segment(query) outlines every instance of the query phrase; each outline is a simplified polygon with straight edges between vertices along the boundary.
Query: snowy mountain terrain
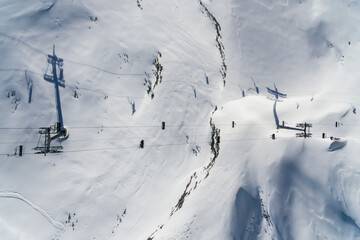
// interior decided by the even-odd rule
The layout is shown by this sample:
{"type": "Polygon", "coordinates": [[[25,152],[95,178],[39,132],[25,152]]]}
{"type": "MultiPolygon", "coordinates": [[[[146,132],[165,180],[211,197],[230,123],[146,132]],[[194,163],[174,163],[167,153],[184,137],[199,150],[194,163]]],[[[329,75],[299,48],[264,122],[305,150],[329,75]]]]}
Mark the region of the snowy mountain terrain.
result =
{"type": "Polygon", "coordinates": [[[2,0],[0,7],[0,240],[143,239],[147,240],[176,239],[360,239],[360,123],[359,119],[360,97],[360,2],[355,0],[125,0],[121,1],[67,0],[2,0]],[[50,146],[63,146],[63,151],[58,153],[35,154],[35,146],[43,146],[44,140],[38,133],[40,127],[49,127],[58,121],[53,84],[44,80],[43,75],[51,70],[46,56],[53,52],[54,44],[57,56],[64,59],[65,88],[59,88],[64,122],[70,136],[63,142],[53,141],[50,146]],[[310,124],[311,137],[295,137],[303,132],[297,129],[310,124]],[[19,145],[24,147],[23,156],[19,156],[19,145]]]}

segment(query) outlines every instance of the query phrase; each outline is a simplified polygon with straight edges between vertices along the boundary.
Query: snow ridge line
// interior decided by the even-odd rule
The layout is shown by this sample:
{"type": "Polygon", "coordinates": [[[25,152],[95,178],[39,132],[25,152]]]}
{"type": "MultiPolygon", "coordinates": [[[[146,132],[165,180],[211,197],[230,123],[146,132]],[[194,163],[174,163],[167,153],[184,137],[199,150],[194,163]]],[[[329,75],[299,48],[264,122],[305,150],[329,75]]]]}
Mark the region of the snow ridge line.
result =
{"type": "Polygon", "coordinates": [[[0,192],[0,198],[4,198],[15,199],[22,201],[29,205],[29,206],[38,212],[47,219],[47,221],[53,225],[56,228],[60,230],[65,230],[65,226],[61,223],[56,221],[44,210],[30,201],[19,193],[15,192],[0,192]]]}
{"type": "Polygon", "coordinates": [[[213,23],[215,27],[217,35],[216,36],[217,47],[221,56],[222,62],[222,64],[220,72],[222,76],[224,85],[224,87],[226,83],[227,67],[227,66],[225,62],[225,48],[221,40],[222,37],[220,31],[221,33],[221,27],[219,23],[212,13],[211,13],[201,0],[198,0],[199,3],[203,8],[207,16],[213,23]]]}
{"type": "MultiPolygon", "coordinates": [[[[199,172],[195,171],[193,175],[191,176],[189,181],[183,193],[175,207],[173,208],[171,212],[170,217],[177,211],[182,207],[186,197],[191,194],[191,191],[196,189],[199,184],[209,176],[211,170],[214,165],[217,158],[219,154],[220,148],[220,129],[216,127],[214,123],[212,122],[212,118],[210,118],[211,136],[210,148],[214,156],[210,159],[210,163],[209,161],[208,165],[204,166],[201,172],[199,172]],[[196,180],[199,178],[201,180],[196,180]]],[[[217,106],[214,111],[215,112],[217,108],[217,106]]]]}
{"type": "MultiPolygon", "coordinates": [[[[186,186],[185,190],[179,199],[176,205],[172,208],[169,219],[179,210],[181,209],[185,201],[186,197],[190,195],[193,190],[194,192],[198,185],[209,176],[210,172],[214,165],[216,160],[219,155],[220,147],[220,129],[216,127],[211,118],[210,117],[211,137],[210,148],[214,156],[210,160],[209,164],[203,167],[202,171],[195,171],[191,176],[189,181],[186,186]]],[[[153,240],[156,233],[164,227],[164,224],[160,224],[157,228],[146,240],[153,240]]],[[[218,109],[216,105],[212,115],[218,109]]]]}

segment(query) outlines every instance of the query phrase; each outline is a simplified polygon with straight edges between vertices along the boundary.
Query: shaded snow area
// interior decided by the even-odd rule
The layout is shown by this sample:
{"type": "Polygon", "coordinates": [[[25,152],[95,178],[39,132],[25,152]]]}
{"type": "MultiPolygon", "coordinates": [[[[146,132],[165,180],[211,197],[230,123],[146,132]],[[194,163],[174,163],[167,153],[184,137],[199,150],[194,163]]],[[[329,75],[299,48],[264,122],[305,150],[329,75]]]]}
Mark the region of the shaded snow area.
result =
{"type": "Polygon", "coordinates": [[[32,240],[127,239],[131,240],[226,239],[233,240],[254,239],[360,239],[360,123],[359,119],[360,97],[360,2],[353,0],[126,0],[121,1],[67,0],[2,0],[0,7],[0,240],[32,240]],[[43,73],[52,74],[46,55],[53,53],[53,44],[58,58],[63,58],[63,74],[66,88],[59,87],[64,124],[69,134],[65,141],[52,140],[51,147],[62,146],[62,152],[38,154],[32,148],[44,146],[44,136],[39,140],[39,127],[49,127],[58,121],[53,83],[44,80],[43,73]],[[19,156],[19,145],[23,146],[23,156],[19,156]]]}

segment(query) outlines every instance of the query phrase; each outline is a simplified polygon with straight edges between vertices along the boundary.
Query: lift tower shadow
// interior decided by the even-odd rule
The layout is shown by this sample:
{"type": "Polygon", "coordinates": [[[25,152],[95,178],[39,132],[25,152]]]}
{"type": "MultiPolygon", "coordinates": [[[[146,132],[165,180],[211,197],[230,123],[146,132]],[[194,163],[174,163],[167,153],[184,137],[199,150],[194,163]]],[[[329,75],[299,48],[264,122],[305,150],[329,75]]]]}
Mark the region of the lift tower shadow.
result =
{"type": "Polygon", "coordinates": [[[51,64],[52,69],[51,70],[52,75],[44,74],[44,80],[54,84],[55,94],[55,98],[57,113],[57,124],[49,127],[43,127],[39,129],[40,138],[39,139],[38,146],[33,149],[39,154],[54,153],[61,152],[63,146],[51,146],[51,142],[55,140],[61,142],[67,139],[69,136],[67,128],[64,126],[61,106],[59,86],[65,88],[65,83],[63,73],[63,59],[57,57],[55,53],[55,45],[53,45],[53,54],[48,56],[47,60],[49,64],[51,64]],[[44,142],[40,147],[39,145],[42,135],[44,135],[44,142]],[[59,77],[57,76],[59,72],[59,77]]]}
{"type": "Polygon", "coordinates": [[[57,135],[57,138],[61,141],[66,140],[68,137],[68,131],[66,127],[64,126],[61,105],[59,87],[65,88],[65,83],[63,71],[63,60],[62,58],[58,58],[55,53],[55,45],[53,45],[53,55],[48,55],[47,61],[52,67],[52,75],[44,74],[44,80],[54,84],[55,93],[55,97],[57,113],[57,118],[58,122],[60,125],[60,129],[57,135]],[[58,75],[57,66],[59,69],[59,78],[58,75]]]}

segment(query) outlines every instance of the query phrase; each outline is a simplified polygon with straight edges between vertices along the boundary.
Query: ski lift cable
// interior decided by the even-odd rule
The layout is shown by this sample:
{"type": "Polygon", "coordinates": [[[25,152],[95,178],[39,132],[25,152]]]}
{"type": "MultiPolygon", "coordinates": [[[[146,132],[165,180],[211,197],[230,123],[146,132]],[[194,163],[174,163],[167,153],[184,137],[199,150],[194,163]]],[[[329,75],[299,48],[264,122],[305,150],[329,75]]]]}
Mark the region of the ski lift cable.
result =
{"type": "MultiPolygon", "coordinates": [[[[74,129],[72,130],[79,129],[112,129],[131,128],[159,128],[159,125],[147,125],[149,126],[143,125],[145,126],[137,125],[123,125],[121,126],[66,126],[70,129],[74,129]]],[[[181,125],[167,125],[166,127],[170,128],[193,127],[212,127],[208,124],[206,124],[200,125],[202,124],[196,125],[197,124],[189,125],[183,125],[179,124],[181,125]]],[[[242,126],[249,126],[268,125],[274,125],[274,123],[265,124],[245,124],[237,123],[237,125],[242,126]]],[[[219,127],[225,127],[227,126],[231,128],[231,124],[217,124],[214,126],[219,127]]]]}
{"type": "MultiPolygon", "coordinates": [[[[143,99],[146,97],[133,96],[117,95],[113,93],[106,93],[106,91],[102,89],[91,89],[80,87],[78,87],[72,84],[66,84],[66,86],[74,90],[77,89],[84,91],[88,91],[99,95],[104,95],[121,98],[130,98],[139,99],[143,99]],[[96,91],[101,91],[104,93],[102,94],[96,91]]],[[[0,71],[17,71],[22,72],[27,71],[38,76],[43,77],[43,74],[38,73],[30,70],[24,69],[6,68],[7,69],[1,68],[0,67],[0,71]]],[[[46,73],[48,70],[47,68],[46,73]]]]}
{"type": "Polygon", "coordinates": [[[22,69],[8,68],[0,68],[0,71],[5,71],[3,72],[10,71],[14,71],[23,72],[27,71],[28,72],[42,77],[43,75],[39,73],[26,69],[22,69]]]}
{"type": "MultiPolygon", "coordinates": [[[[105,69],[99,68],[101,67],[96,66],[86,63],[77,62],[66,58],[62,58],[66,61],[70,63],[79,65],[95,69],[99,71],[114,75],[119,76],[144,76],[144,73],[119,73],[113,72],[105,69]]],[[[1,31],[0,30],[0,35],[2,35],[9,39],[16,41],[20,43],[38,53],[42,55],[47,56],[47,53],[37,48],[32,46],[26,42],[20,39],[9,35],[1,31]]]]}
{"type": "Polygon", "coordinates": [[[9,127],[0,127],[0,130],[36,130],[40,129],[38,127],[36,128],[32,127],[26,128],[9,127]]]}
{"type": "MultiPolygon", "coordinates": [[[[65,150],[58,153],[67,153],[84,152],[99,151],[114,150],[125,149],[140,148],[137,146],[117,146],[119,147],[107,148],[91,148],[85,149],[69,150],[65,150]]],[[[199,144],[209,144],[209,142],[207,141],[205,142],[199,142],[179,143],[159,144],[147,145],[146,147],[148,148],[153,147],[157,147],[176,146],[184,145],[199,144]]],[[[268,138],[251,138],[253,139],[249,139],[229,140],[225,140],[221,142],[231,142],[244,141],[261,140],[270,139],[268,138]]],[[[25,155],[34,154],[32,153],[26,152],[22,154],[24,155],[27,154],[25,155]]],[[[7,154],[0,154],[1,155],[9,155],[7,154]]]]}
{"type": "Polygon", "coordinates": [[[248,73],[244,71],[240,70],[236,68],[234,68],[230,66],[228,66],[228,69],[234,71],[238,72],[250,79],[254,82],[266,88],[267,86],[261,81],[252,76],[248,73]]]}
{"type": "MultiPolygon", "coordinates": [[[[86,63],[77,62],[66,58],[62,58],[65,60],[70,63],[76,64],[96,69],[100,71],[114,75],[125,76],[142,76],[145,74],[143,73],[118,73],[114,72],[86,63]]],[[[18,38],[5,33],[4,31],[0,31],[0,35],[2,35],[11,40],[17,41],[18,42],[42,55],[47,56],[48,54],[41,50],[18,38]]],[[[240,70],[231,66],[226,67],[230,70],[238,72],[246,76],[253,81],[257,82],[258,84],[264,86],[262,87],[266,87],[266,85],[261,81],[255,78],[248,73],[242,70],[240,70]]],[[[0,69],[0,71],[25,71],[25,69],[0,69]]],[[[29,70],[26,71],[42,76],[43,75],[29,70]]],[[[336,94],[343,95],[350,95],[347,93],[337,93],[336,91],[336,94]]],[[[349,94],[357,96],[359,94],[349,94]]]]}
{"type": "MultiPolygon", "coordinates": [[[[140,73],[129,74],[125,74],[113,72],[90,64],[78,62],[66,58],[62,58],[66,61],[70,63],[84,66],[96,69],[99,71],[101,71],[109,74],[121,76],[122,75],[128,75],[143,76],[144,74],[145,73],[140,74],[140,73]]],[[[14,40],[20,43],[38,53],[42,55],[47,56],[47,53],[37,48],[32,46],[26,42],[17,38],[4,33],[3,31],[0,31],[0,35],[2,35],[11,40],[14,40]]],[[[247,74],[246,75],[252,79],[255,79],[253,78],[247,74]]],[[[234,69],[230,67],[227,68],[235,70],[234,69]]],[[[239,71],[244,74],[246,73],[239,71]]]]}
{"type": "MultiPolygon", "coordinates": [[[[93,90],[94,89],[80,88],[78,87],[79,90],[90,91],[98,94],[100,95],[102,94],[95,92],[98,91],[103,91],[105,95],[109,95],[110,96],[123,98],[128,97],[129,97],[142,99],[146,97],[126,96],[120,96],[118,95],[105,93],[105,90],[101,89],[97,89],[93,90]]],[[[35,74],[42,77],[44,75],[27,69],[6,68],[0,68],[0,71],[17,71],[22,72],[27,71],[33,74],[35,74]]],[[[312,92],[313,93],[304,92],[288,92],[287,91],[288,95],[307,96],[313,96],[316,95],[312,92]]],[[[321,99],[316,99],[313,101],[320,102],[334,102],[341,103],[354,104],[354,102],[336,101],[323,99],[319,98],[321,99]]],[[[359,96],[358,95],[358,94],[349,93],[331,92],[326,92],[326,94],[347,95],[359,96]]],[[[249,75],[246,75],[251,79],[256,82],[260,82],[249,75]]],[[[179,83],[179,81],[164,81],[164,83],[175,82],[175,83],[179,83]]],[[[67,86],[76,89],[76,86],[67,84],[67,86]]],[[[128,73],[125,73],[121,74],[118,75],[134,75],[129,73],[128,73]]],[[[265,85],[261,84],[259,84],[265,87],[267,87],[265,85]]],[[[189,82],[183,81],[185,82],[189,84],[189,82]]],[[[136,74],[139,75],[144,75],[142,74],[136,74]]]]}
{"type": "Polygon", "coordinates": [[[103,72],[114,75],[119,76],[144,76],[144,73],[118,73],[114,72],[104,69],[101,68],[87,63],[75,62],[77,61],[70,60],[66,58],[62,58],[65,59],[63,60],[70,63],[79,65],[92,68],[97,70],[103,72]]]}
{"type": "MultiPolygon", "coordinates": [[[[128,75],[138,76],[142,76],[145,74],[143,73],[118,73],[107,70],[90,64],[78,62],[68,59],[64,58],[63,59],[70,63],[75,64],[76,64],[88,67],[110,74],[119,76],[128,75]]],[[[37,48],[32,46],[26,42],[20,39],[13,36],[7,34],[2,31],[0,31],[0,35],[2,35],[11,40],[16,41],[29,48],[38,53],[42,55],[47,56],[48,54],[41,50],[37,48]]]]}
{"type": "MultiPolygon", "coordinates": [[[[149,139],[166,138],[182,138],[187,136],[190,137],[198,137],[207,136],[211,133],[205,134],[199,134],[192,132],[185,133],[187,132],[178,135],[174,135],[146,136],[142,136],[141,138],[149,139]]],[[[90,139],[95,136],[82,136],[86,138],[82,139],[70,139],[66,142],[75,141],[110,141],[114,140],[131,139],[137,139],[141,137],[137,136],[139,137],[127,137],[115,138],[95,139],[90,139]]],[[[263,132],[265,131],[260,131],[256,132],[242,132],[228,133],[224,133],[220,134],[223,136],[242,135],[255,135],[263,132]]],[[[20,141],[14,140],[12,141],[0,141],[0,144],[23,143],[34,143],[38,141],[20,141]]]]}
{"type": "Polygon", "coordinates": [[[72,85],[66,85],[69,87],[74,90],[81,90],[88,91],[99,95],[106,96],[104,95],[109,96],[123,98],[129,98],[140,99],[144,99],[145,97],[136,96],[132,96],[126,95],[128,96],[122,95],[118,95],[111,93],[107,93],[105,90],[101,89],[91,89],[87,88],[79,87],[72,85]],[[102,91],[104,93],[99,93],[98,91],[102,91]]]}
{"type": "MultiPolygon", "coordinates": [[[[117,146],[119,147],[105,148],[91,148],[85,149],[69,150],[65,150],[58,153],[71,153],[82,152],[103,151],[115,150],[124,149],[133,149],[140,148],[137,146],[117,146]]],[[[146,146],[147,148],[156,147],[179,146],[183,145],[200,144],[209,144],[209,140],[205,142],[199,142],[179,143],[159,144],[148,145],[146,146]]],[[[248,141],[254,141],[267,140],[271,139],[267,137],[265,138],[252,138],[242,139],[224,140],[221,142],[229,142],[229,143],[233,142],[248,141]]],[[[26,152],[22,154],[25,155],[29,155],[34,153],[26,152]]],[[[320,139],[322,137],[318,137],[314,136],[312,138],[320,139]]],[[[276,137],[279,139],[287,138],[289,137],[276,137]]],[[[0,154],[1,155],[9,155],[7,154],[0,154]]],[[[360,137],[353,137],[356,138],[360,138],[360,137]]]]}
{"type": "MultiPolygon", "coordinates": [[[[267,86],[261,81],[252,76],[248,73],[244,71],[232,68],[231,66],[228,66],[228,69],[239,72],[240,73],[244,75],[250,79],[254,82],[266,88],[267,86]]],[[[310,92],[287,92],[288,94],[295,95],[313,96],[315,95],[314,92],[308,93],[310,92]]],[[[360,94],[350,93],[332,92],[331,92],[326,92],[326,94],[346,95],[360,96],[358,95],[360,94]]],[[[328,101],[326,100],[316,100],[319,101],[328,101]]],[[[331,101],[330,99],[329,101],[331,101]]]]}
{"type": "Polygon", "coordinates": [[[42,55],[48,56],[47,55],[47,54],[41,50],[32,46],[26,42],[16,37],[9,35],[3,32],[6,32],[1,29],[0,30],[0,35],[2,35],[11,40],[14,41],[18,42],[25,46],[42,55]]]}
{"type": "MultiPolygon", "coordinates": [[[[129,125],[109,126],[73,126],[69,125],[71,126],[67,126],[67,128],[72,129],[115,129],[120,128],[118,129],[125,128],[158,128],[161,126],[157,125],[129,125]]],[[[30,127],[26,128],[8,127],[0,127],[0,130],[37,130],[40,128],[30,127]]],[[[168,125],[165,127],[210,127],[210,125],[209,124],[199,125],[183,125],[179,124],[181,125],[168,125]]],[[[237,125],[242,125],[246,126],[251,125],[274,125],[273,123],[271,124],[245,124],[237,123],[237,125]]],[[[214,126],[227,126],[231,127],[231,125],[227,124],[217,124],[214,126]]]]}
{"type": "MultiPolygon", "coordinates": [[[[134,125],[102,126],[73,126],[69,125],[71,126],[66,126],[70,129],[115,129],[120,128],[118,129],[125,128],[158,128],[162,126],[158,125],[134,125]]],[[[181,124],[177,125],[167,125],[165,126],[170,128],[182,127],[210,127],[210,125],[208,124],[181,124]]],[[[36,127],[7,127],[3,126],[5,127],[0,127],[0,130],[37,130],[40,128],[36,127]]],[[[257,126],[274,125],[274,123],[236,123],[237,126],[257,126]]],[[[344,124],[340,127],[356,127],[360,126],[360,124],[355,124],[351,123],[349,124],[344,124]]],[[[311,123],[314,125],[327,126],[334,125],[333,123],[311,123]]],[[[215,124],[215,126],[228,127],[232,128],[230,123],[228,124],[215,124]]]]}
{"type": "MultiPolygon", "coordinates": [[[[95,142],[110,141],[123,140],[127,140],[146,139],[159,139],[180,138],[186,138],[187,135],[189,138],[206,137],[210,135],[210,133],[206,134],[200,134],[190,135],[192,134],[186,135],[180,135],[174,136],[176,135],[168,136],[157,136],[137,137],[129,137],[117,138],[97,139],[92,139],[88,138],[82,139],[70,139],[66,141],[69,142],[95,142]]],[[[222,133],[221,136],[228,136],[249,135],[260,135],[261,131],[257,132],[247,132],[227,133],[222,133]]],[[[39,144],[39,141],[0,141],[0,144],[4,145],[17,144],[22,144],[35,143],[39,144]]]]}
{"type": "Polygon", "coordinates": [[[22,144],[33,143],[37,143],[37,141],[20,141],[16,142],[16,141],[7,142],[3,141],[5,142],[0,142],[0,144],[5,145],[10,144],[8,145],[13,144],[22,144]]]}
{"type": "Polygon", "coordinates": [[[336,92],[330,91],[332,92],[325,92],[327,91],[319,93],[309,92],[287,92],[290,96],[290,94],[293,95],[298,95],[311,96],[315,96],[319,94],[323,94],[340,95],[346,95],[346,96],[350,95],[354,96],[359,97],[359,94],[351,93],[340,92],[334,91],[336,92]]]}

